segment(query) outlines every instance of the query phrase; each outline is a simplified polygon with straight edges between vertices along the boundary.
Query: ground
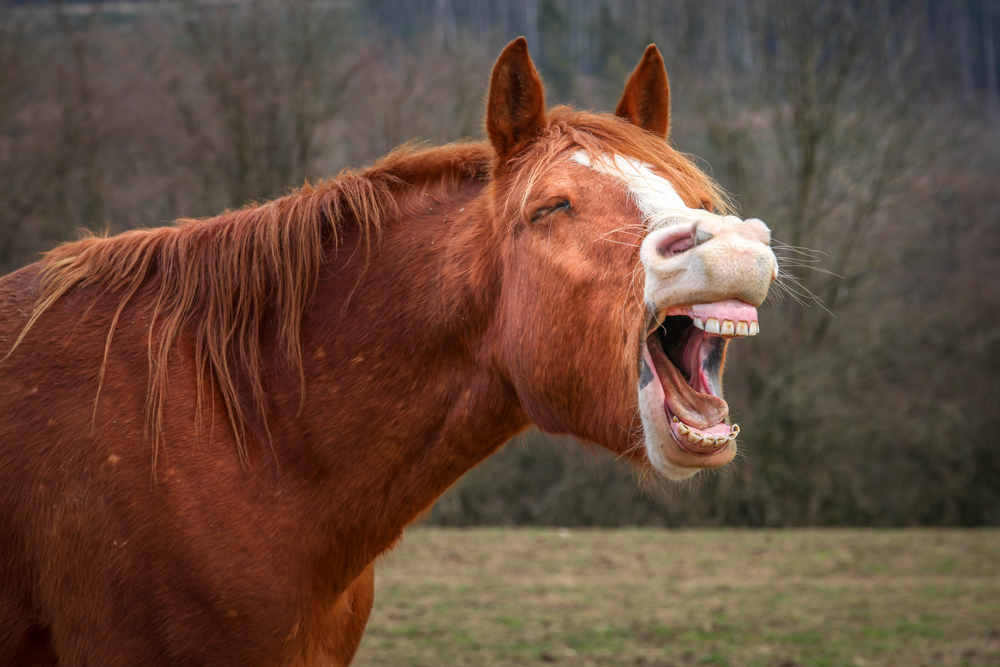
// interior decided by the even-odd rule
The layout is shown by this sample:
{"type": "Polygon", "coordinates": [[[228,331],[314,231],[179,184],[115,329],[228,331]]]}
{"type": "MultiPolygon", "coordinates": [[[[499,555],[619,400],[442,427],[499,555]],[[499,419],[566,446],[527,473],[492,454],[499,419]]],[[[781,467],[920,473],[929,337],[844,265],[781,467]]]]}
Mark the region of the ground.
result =
{"type": "Polygon", "coordinates": [[[461,530],[415,527],[377,567],[376,602],[355,666],[532,665],[761,666],[1000,666],[1000,530],[793,530],[527,529],[489,528],[461,530]]]}

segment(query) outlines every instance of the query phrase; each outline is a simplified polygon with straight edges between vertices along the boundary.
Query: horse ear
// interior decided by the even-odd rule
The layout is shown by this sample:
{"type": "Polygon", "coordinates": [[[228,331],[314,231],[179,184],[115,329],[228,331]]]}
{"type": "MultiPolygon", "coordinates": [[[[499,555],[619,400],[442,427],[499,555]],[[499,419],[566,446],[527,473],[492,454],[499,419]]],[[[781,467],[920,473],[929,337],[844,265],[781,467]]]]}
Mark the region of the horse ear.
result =
{"type": "Polygon", "coordinates": [[[527,42],[524,37],[520,37],[507,45],[494,65],[489,88],[486,118],[486,128],[491,143],[500,156],[509,156],[522,144],[534,137],[544,124],[546,110],[542,83],[528,53],[527,42]]]}
{"type": "Polygon", "coordinates": [[[617,116],[627,119],[633,123],[663,138],[667,137],[669,130],[669,86],[663,60],[656,46],[651,44],[647,48],[642,59],[628,80],[615,112],[617,116]]]}

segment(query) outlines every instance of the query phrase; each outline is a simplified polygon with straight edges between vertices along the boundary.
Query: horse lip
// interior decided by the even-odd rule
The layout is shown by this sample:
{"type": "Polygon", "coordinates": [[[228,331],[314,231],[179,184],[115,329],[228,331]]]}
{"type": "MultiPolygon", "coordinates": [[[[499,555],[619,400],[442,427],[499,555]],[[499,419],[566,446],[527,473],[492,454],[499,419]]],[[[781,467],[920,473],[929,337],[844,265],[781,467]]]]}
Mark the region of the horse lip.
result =
{"type": "Polygon", "coordinates": [[[733,445],[732,441],[727,442],[726,444],[716,449],[712,450],[696,451],[681,441],[671,428],[669,431],[671,438],[678,447],[691,455],[703,457],[711,457],[728,451],[733,445]]]}
{"type": "Polygon", "coordinates": [[[657,471],[672,479],[678,480],[686,478],[704,468],[715,468],[725,465],[731,461],[736,452],[735,442],[730,442],[716,450],[704,450],[698,451],[679,442],[673,432],[671,421],[673,416],[667,408],[661,382],[655,369],[646,341],[642,340],[641,356],[645,365],[650,367],[648,380],[644,375],[640,380],[640,395],[646,394],[647,399],[640,399],[645,408],[639,408],[643,415],[643,423],[646,441],[645,447],[653,465],[657,471]],[[650,394],[644,389],[651,382],[660,386],[650,394]],[[650,410],[648,419],[653,421],[647,421],[646,410],[650,410]],[[668,449],[675,453],[668,453],[668,449]]]}

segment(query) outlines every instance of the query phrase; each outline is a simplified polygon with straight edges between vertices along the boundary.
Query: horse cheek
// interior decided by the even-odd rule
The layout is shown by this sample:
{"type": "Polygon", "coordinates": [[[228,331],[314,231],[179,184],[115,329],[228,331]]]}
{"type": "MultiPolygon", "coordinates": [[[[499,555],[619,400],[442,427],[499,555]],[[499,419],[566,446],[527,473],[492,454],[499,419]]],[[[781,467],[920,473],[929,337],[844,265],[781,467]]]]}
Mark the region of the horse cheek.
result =
{"type": "MultiPolygon", "coordinates": [[[[608,415],[601,379],[608,371],[607,348],[601,343],[596,350],[591,347],[595,326],[601,319],[597,313],[603,310],[583,281],[576,280],[565,269],[542,260],[533,263],[526,252],[519,267],[510,272],[517,277],[510,293],[516,294],[506,319],[508,326],[505,338],[505,355],[522,406],[535,424],[544,431],[570,434],[589,439],[598,439],[599,425],[608,415]]],[[[598,332],[597,339],[604,339],[603,332],[598,332]]]]}
{"type": "Polygon", "coordinates": [[[553,333],[553,309],[559,310],[559,298],[552,293],[559,288],[532,260],[531,253],[522,251],[514,254],[517,259],[506,268],[501,310],[500,356],[517,394],[522,407],[534,423],[546,431],[565,431],[569,424],[558,416],[553,404],[553,390],[558,381],[559,373],[553,362],[554,351],[551,338],[553,333]]]}

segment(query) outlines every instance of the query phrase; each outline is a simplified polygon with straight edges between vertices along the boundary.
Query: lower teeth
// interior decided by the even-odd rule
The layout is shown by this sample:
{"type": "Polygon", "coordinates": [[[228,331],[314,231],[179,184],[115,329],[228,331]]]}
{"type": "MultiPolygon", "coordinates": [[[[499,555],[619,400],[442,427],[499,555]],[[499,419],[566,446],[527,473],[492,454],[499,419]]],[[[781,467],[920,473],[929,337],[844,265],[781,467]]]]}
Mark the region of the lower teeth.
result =
{"type": "Polygon", "coordinates": [[[720,445],[728,441],[734,440],[740,431],[739,425],[732,425],[728,435],[715,435],[701,434],[695,431],[675,417],[674,420],[677,425],[677,431],[679,435],[686,436],[689,444],[700,444],[703,446],[711,446],[720,445]]]}

